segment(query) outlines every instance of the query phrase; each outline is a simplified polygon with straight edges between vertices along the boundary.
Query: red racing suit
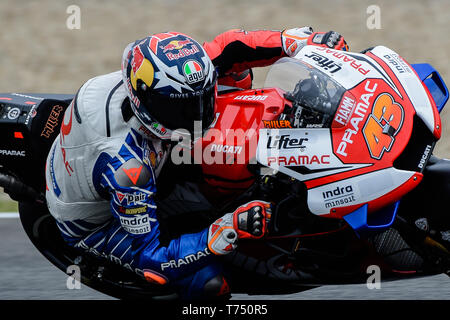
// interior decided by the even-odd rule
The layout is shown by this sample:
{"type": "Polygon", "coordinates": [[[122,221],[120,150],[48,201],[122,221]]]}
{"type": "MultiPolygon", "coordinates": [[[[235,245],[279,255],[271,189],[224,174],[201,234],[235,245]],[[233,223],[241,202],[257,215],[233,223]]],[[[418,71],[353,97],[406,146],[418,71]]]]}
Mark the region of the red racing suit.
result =
{"type": "Polygon", "coordinates": [[[240,87],[246,89],[251,88],[252,75],[251,69],[255,67],[263,67],[271,65],[280,58],[286,55],[282,47],[281,31],[275,31],[264,30],[256,31],[246,31],[237,29],[233,29],[219,35],[211,42],[204,43],[203,46],[211,59],[217,70],[220,84],[240,87]]]}

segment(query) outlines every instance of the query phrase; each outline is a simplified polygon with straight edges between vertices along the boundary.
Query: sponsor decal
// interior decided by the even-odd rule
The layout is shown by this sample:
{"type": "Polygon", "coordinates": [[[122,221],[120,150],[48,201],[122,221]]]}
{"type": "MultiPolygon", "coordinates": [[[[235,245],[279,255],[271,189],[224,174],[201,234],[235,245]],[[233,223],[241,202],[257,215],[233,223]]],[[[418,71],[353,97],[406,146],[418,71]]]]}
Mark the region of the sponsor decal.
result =
{"type": "Polygon", "coordinates": [[[175,60],[189,56],[194,54],[200,52],[200,51],[196,45],[191,45],[193,46],[189,49],[190,48],[185,48],[181,49],[178,53],[166,53],[166,57],[170,60],[169,61],[175,60]]]}
{"type": "Polygon", "coordinates": [[[28,125],[29,121],[34,118],[37,114],[36,107],[38,106],[36,105],[37,104],[33,105],[29,112],[25,121],[25,125],[28,125]]]}
{"type": "Polygon", "coordinates": [[[167,130],[160,124],[155,122],[151,124],[152,128],[155,132],[156,132],[161,135],[165,135],[167,132],[167,130]]]}
{"type": "Polygon", "coordinates": [[[163,53],[166,53],[168,51],[178,50],[182,49],[185,45],[190,44],[192,44],[192,42],[188,39],[184,40],[174,40],[170,41],[167,45],[163,46],[160,46],[160,47],[163,51],[163,53]]]}
{"type": "Polygon", "coordinates": [[[8,119],[13,120],[17,119],[19,117],[20,113],[21,112],[19,108],[15,107],[9,110],[7,115],[8,119]]]}
{"type": "Polygon", "coordinates": [[[279,166],[298,166],[314,164],[330,164],[330,155],[320,155],[322,156],[314,155],[301,155],[297,156],[291,156],[285,157],[287,156],[268,157],[267,160],[268,165],[275,164],[279,166]]]}
{"type": "Polygon", "coordinates": [[[213,151],[225,153],[240,154],[242,150],[242,146],[236,146],[224,145],[220,145],[212,144],[211,147],[211,151],[213,151]]]}
{"type": "Polygon", "coordinates": [[[394,101],[393,97],[387,93],[382,93],[377,98],[373,106],[372,111],[367,120],[362,131],[368,148],[370,153],[371,157],[378,160],[382,158],[383,154],[390,151],[395,141],[395,137],[402,127],[404,119],[404,111],[402,106],[394,101]]]}
{"type": "Polygon", "coordinates": [[[202,66],[196,61],[194,60],[189,60],[183,64],[183,72],[188,83],[190,84],[198,82],[204,79],[204,75],[202,66]]]}
{"type": "MultiPolygon", "coordinates": [[[[216,234],[215,233],[220,227],[220,225],[215,223],[211,225],[209,233],[210,233],[210,235],[216,234]]],[[[220,222],[219,220],[221,220],[220,218],[218,221],[220,222]]]]}
{"type": "Polygon", "coordinates": [[[41,136],[46,138],[50,138],[51,135],[54,131],[58,124],[58,121],[60,114],[64,109],[63,107],[59,105],[54,105],[56,106],[53,106],[48,119],[47,120],[43,130],[42,131],[40,135],[41,136]]]}
{"type": "Polygon", "coordinates": [[[123,170],[125,173],[127,175],[134,185],[136,185],[137,181],[139,178],[143,166],[142,165],[137,168],[131,168],[127,169],[123,168],[123,170]]]}
{"type": "Polygon", "coordinates": [[[267,128],[276,128],[274,129],[283,128],[292,128],[291,123],[287,120],[270,120],[272,121],[263,120],[264,127],[267,128]]]}
{"type": "Polygon", "coordinates": [[[253,101],[263,101],[267,99],[269,97],[266,95],[239,95],[234,98],[234,100],[238,100],[253,101]]]}
{"type": "Polygon", "coordinates": [[[123,193],[121,193],[116,191],[116,195],[120,203],[122,203],[123,199],[125,198],[125,194],[123,193]]]}
{"type": "Polygon", "coordinates": [[[297,48],[298,46],[298,45],[295,39],[289,38],[289,35],[287,35],[283,37],[284,39],[284,47],[286,51],[288,50],[293,54],[297,48]]]}
{"type": "Polygon", "coordinates": [[[375,83],[372,87],[370,81],[367,81],[365,85],[365,93],[361,95],[359,103],[355,107],[352,117],[350,118],[350,122],[351,126],[345,130],[345,132],[337,148],[336,153],[346,157],[347,155],[346,149],[349,144],[353,144],[352,136],[357,134],[360,128],[359,123],[364,120],[369,107],[371,104],[371,99],[378,85],[375,83]]]}
{"type": "Polygon", "coordinates": [[[0,150],[0,155],[7,156],[15,156],[24,157],[26,156],[25,151],[21,150],[6,150],[2,149],[4,150],[0,150]]]}
{"type": "Polygon", "coordinates": [[[322,195],[325,202],[325,206],[326,208],[330,208],[347,204],[355,201],[355,198],[352,185],[348,185],[343,187],[337,186],[335,189],[322,192],[322,195]]]}
{"type": "Polygon", "coordinates": [[[147,206],[143,206],[130,208],[119,206],[118,208],[118,212],[122,214],[130,215],[134,215],[144,213],[148,212],[147,211],[147,206]]]}
{"type": "Polygon", "coordinates": [[[146,200],[147,199],[147,195],[144,193],[138,192],[140,193],[131,193],[133,194],[126,193],[122,193],[117,191],[115,192],[118,199],[121,204],[126,200],[126,202],[128,205],[132,205],[146,200]]]}
{"type": "Polygon", "coordinates": [[[181,99],[181,98],[185,99],[186,98],[190,98],[198,96],[202,96],[205,94],[205,90],[203,89],[201,89],[194,92],[184,93],[172,93],[168,96],[171,98],[181,99]]]}
{"type": "Polygon", "coordinates": [[[155,54],[157,53],[158,45],[160,42],[169,38],[172,38],[182,34],[175,32],[166,32],[162,33],[154,34],[151,38],[149,45],[149,47],[155,54]]]}
{"type": "Polygon", "coordinates": [[[207,249],[209,248],[205,248],[204,250],[199,251],[196,253],[190,254],[184,257],[185,258],[180,258],[177,260],[174,259],[167,262],[161,264],[161,270],[163,271],[166,269],[176,269],[182,266],[195,262],[204,257],[206,257],[212,253],[207,249]]]}
{"type": "Polygon", "coordinates": [[[342,61],[347,64],[348,64],[353,68],[362,74],[366,76],[370,69],[363,69],[362,67],[362,63],[357,63],[357,59],[349,57],[348,55],[339,51],[328,49],[324,47],[318,47],[315,49],[322,51],[323,51],[327,54],[331,54],[334,57],[342,61]]]}
{"type": "Polygon", "coordinates": [[[132,272],[134,272],[144,278],[144,274],[143,270],[137,268],[133,269],[130,265],[129,263],[122,263],[121,259],[111,254],[107,254],[103,252],[100,252],[94,248],[88,246],[84,241],[83,239],[75,244],[75,248],[80,248],[96,256],[97,257],[101,257],[107,259],[112,262],[124,267],[126,269],[132,272]]]}
{"type": "Polygon", "coordinates": [[[144,134],[148,137],[152,137],[154,136],[150,131],[149,129],[142,125],[141,125],[138,130],[144,134]]]}
{"type": "Polygon", "coordinates": [[[187,57],[196,53],[200,52],[199,48],[188,39],[184,40],[174,40],[170,41],[167,45],[163,46],[160,46],[169,61],[177,60],[181,58],[187,57]],[[187,47],[187,45],[190,45],[190,48],[187,47]]]}
{"type": "Polygon", "coordinates": [[[152,219],[147,215],[142,215],[144,216],[139,216],[127,217],[119,216],[120,222],[121,222],[121,226],[128,232],[135,235],[140,235],[148,233],[152,230],[151,229],[150,221],[156,221],[156,219],[152,219]]]}
{"type": "Polygon", "coordinates": [[[306,124],[306,128],[323,128],[324,126],[324,124],[306,124]]]}
{"type": "Polygon", "coordinates": [[[431,145],[427,145],[422,156],[418,165],[418,168],[423,169],[429,157],[429,155],[431,151],[432,147],[431,145]]]}
{"type": "Polygon", "coordinates": [[[287,135],[275,136],[269,136],[268,138],[267,145],[267,149],[298,149],[303,150],[307,147],[303,145],[303,142],[308,141],[308,138],[290,138],[290,135],[286,134],[287,135]]]}
{"type": "Polygon", "coordinates": [[[355,100],[346,94],[343,98],[341,103],[336,112],[335,116],[334,121],[342,125],[343,126],[347,125],[348,122],[355,106],[355,100]]]}
{"type": "Polygon", "coordinates": [[[336,62],[326,57],[315,52],[313,52],[309,55],[304,55],[304,57],[309,58],[314,61],[315,65],[333,74],[333,73],[337,72],[342,69],[336,62]]]}
{"type": "Polygon", "coordinates": [[[392,54],[388,55],[384,55],[384,58],[386,58],[388,62],[388,64],[390,64],[400,73],[412,73],[412,71],[406,62],[397,54],[392,54]]]}

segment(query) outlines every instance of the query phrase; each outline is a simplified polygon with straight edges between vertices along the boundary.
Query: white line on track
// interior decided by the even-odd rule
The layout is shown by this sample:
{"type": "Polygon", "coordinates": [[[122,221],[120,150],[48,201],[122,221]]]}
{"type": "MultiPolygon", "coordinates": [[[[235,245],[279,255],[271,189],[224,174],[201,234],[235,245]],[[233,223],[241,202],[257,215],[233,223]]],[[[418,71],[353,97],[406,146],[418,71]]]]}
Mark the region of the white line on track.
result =
{"type": "Polygon", "coordinates": [[[15,212],[0,212],[0,219],[4,219],[19,218],[19,213],[15,212]]]}

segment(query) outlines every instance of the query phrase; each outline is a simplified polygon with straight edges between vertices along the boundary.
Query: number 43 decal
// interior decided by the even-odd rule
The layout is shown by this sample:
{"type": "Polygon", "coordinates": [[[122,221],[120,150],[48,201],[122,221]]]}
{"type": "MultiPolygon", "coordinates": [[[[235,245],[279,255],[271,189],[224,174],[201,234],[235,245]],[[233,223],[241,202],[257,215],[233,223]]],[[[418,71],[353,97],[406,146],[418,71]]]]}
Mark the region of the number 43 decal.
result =
{"type": "Polygon", "coordinates": [[[378,160],[381,159],[385,151],[389,152],[391,149],[395,141],[395,137],[403,125],[404,115],[404,111],[401,105],[397,103],[393,100],[392,96],[387,93],[383,93],[378,96],[374,104],[372,111],[365,124],[363,130],[363,134],[370,153],[371,157],[378,160]]]}

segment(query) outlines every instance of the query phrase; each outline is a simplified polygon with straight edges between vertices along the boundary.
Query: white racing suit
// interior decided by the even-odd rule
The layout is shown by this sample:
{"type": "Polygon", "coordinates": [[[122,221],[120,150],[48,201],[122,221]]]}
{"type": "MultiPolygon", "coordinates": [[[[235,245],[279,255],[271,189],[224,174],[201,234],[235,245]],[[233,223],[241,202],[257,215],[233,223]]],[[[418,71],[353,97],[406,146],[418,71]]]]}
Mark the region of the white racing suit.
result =
{"type": "Polygon", "coordinates": [[[152,137],[134,115],[128,121],[124,117],[122,105],[127,96],[120,71],[91,79],[82,86],[65,113],[60,133],[51,147],[46,166],[47,198],[48,206],[66,242],[75,247],[81,248],[109,259],[143,276],[148,280],[162,285],[167,283],[184,288],[183,294],[190,297],[200,294],[205,282],[217,276],[220,271],[220,266],[214,262],[214,255],[209,252],[207,245],[207,229],[195,234],[186,234],[170,242],[166,247],[161,245],[159,239],[160,232],[157,218],[154,197],[156,186],[155,182],[164,163],[171,154],[162,147],[162,140],[152,137]]]}

